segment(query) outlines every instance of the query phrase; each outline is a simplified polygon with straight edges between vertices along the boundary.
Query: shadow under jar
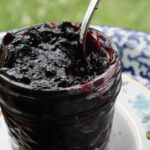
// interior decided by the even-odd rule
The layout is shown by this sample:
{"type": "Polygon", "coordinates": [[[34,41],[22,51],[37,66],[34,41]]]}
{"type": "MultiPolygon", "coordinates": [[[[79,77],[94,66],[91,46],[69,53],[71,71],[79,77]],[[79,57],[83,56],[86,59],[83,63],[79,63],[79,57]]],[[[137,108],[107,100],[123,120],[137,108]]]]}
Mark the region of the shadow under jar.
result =
{"type": "Polygon", "coordinates": [[[101,75],[97,76],[92,80],[84,84],[78,85],[73,86],[65,88],[61,88],[57,90],[46,89],[40,90],[32,89],[30,86],[17,82],[2,74],[0,74],[0,103],[3,115],[5,120],[8,127],[10,136],[11,136],[12,146],[14,150],[97,150],[95,149],[103,150],[106,146],[108,142],[111,130],[116,98],[120,90],[121,84],[121,71],[120,62],[117,49],[113,42],[104,34],[94,29],[91,29],[101,36],[109,40],[112,46],[112,50],[109,49],[108,53],[110,61],[110,66],[101,75]],[[115,55],[114,57],[113,51],[115,51],[115,55]]]}

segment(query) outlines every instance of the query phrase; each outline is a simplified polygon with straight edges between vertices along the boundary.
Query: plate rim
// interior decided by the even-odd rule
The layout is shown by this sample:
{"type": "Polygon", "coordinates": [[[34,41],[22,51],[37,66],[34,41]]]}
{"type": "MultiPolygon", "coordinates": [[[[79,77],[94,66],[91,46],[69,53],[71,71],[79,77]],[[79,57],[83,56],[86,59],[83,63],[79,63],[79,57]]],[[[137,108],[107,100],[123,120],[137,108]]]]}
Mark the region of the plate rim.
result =
{"type": "Polygon", "coordinates": [[[139,146],[139,150],[143,150],[144,145],[143,147],[143,145],[141,133],[140,134],[139,128],[136,124],[136,122],[133,117],[130,113],[128,109],[126,109],[126,107],[117,100],[116,103],[116,107],[117,109],[121,109],[123,111],[119,111],[121,114],[129,119],[129,122],[133,125],[129,125],[133,128],[134,128],[135,131],[137,136],[135,136],[137,140],[138,138],[138,142],[137,142],[139,146]]]}

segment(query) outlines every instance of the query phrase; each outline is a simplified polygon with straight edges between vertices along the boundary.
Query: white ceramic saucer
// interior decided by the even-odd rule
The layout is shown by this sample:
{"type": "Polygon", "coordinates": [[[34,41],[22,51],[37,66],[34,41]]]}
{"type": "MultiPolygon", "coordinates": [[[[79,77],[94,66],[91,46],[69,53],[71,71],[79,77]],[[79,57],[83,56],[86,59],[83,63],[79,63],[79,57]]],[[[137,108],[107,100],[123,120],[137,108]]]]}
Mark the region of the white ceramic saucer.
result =
{"type": "MultiPolygon", "coordinates": [[[[120,93],[117,99],[116,105],[116,109],[113,123],[112,132],[108,146],[106,150],[150,150],[150,140],[146,137],[146,133],[150,130],[150,91],[139,83],[127,76],[123,74],[123,85],[120,93]]],[[[0,115],[0,150],[11,150],[11,148],[9,140],[9,135],[8,135],[6,126],[4,122],[3,117],[4,116],[0,115]]]]}
{"type": "Polygon", "coordinates": [[[138,133],[134,125],[134,123],[126,111],[125,112],[124,106],[122,106],[118,101],[116,105],[116,110],[115,112],[113,124],[112,131],[110,139],[108,146],[106,150],[141,150],[141,142],[140,144],[141,138],[138,133]]]}

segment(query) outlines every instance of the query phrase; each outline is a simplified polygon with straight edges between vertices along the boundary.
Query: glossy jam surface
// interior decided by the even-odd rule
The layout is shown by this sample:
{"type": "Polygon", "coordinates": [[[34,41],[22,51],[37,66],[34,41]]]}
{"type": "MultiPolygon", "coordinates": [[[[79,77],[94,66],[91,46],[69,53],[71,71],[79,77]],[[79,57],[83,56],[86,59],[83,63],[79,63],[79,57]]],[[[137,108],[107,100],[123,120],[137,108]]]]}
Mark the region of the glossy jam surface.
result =
{"type": "Polygon", "coordinates": [[[25,30],[14,33],[8,33],[4,36],[2,44],[0,48],[0,73],[4,74],[13,80],[17,81],[17,82],[29,85],[33,88],[40,89],[50,89],[62,87],[62,88],[85,83],[93,79],[104,72],[109,68],[110,64],[110,58],[108,58],[108,52],[113,50],[109,40],[101,35],[97,35],[95,31],[89,30],[86,41],[86,56],[84,55],[81,43],[79,41],[79,31],[80,27],[78,25],[74,25],[68,22],[63,22],[65,23],[57,24],[53,23],[49,24],[45,24],[39,25],[25,29],[25,30]]]}

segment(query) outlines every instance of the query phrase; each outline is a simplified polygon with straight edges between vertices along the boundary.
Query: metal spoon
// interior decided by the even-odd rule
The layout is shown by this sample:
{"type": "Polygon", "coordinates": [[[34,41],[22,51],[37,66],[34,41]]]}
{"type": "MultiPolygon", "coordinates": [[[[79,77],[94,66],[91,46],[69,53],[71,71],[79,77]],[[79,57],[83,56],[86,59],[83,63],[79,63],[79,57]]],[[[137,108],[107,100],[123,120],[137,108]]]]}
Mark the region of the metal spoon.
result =
{"type": "Polygon", "coordinates": [[[86,54],[86,50],[84,49],[86,49],[85,45],[86,41],[86,37],[88,29],[89,26],[92,18],[96,9],[97,9],[98,3],[99,5],[100,0],[91,0],[87,10],[84,18],[81,25],[80,32],[80,41],[83,46],[84,56],[86,54]]]}

